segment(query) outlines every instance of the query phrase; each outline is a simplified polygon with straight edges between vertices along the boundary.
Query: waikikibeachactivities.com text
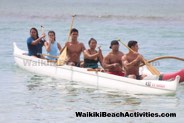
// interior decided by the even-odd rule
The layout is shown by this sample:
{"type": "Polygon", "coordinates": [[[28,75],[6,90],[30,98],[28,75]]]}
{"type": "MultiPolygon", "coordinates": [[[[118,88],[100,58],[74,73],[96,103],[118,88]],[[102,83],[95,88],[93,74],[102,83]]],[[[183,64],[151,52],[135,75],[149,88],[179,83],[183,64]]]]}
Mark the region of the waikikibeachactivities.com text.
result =
{"type": "Polygon", "coordinates": [[[111,113],[105,112],[75,112],[76,117],[176,117],[176,113],[159,113],[143,112],[132,112],[134,113],[126,112],[115,112],[111,113]]]}

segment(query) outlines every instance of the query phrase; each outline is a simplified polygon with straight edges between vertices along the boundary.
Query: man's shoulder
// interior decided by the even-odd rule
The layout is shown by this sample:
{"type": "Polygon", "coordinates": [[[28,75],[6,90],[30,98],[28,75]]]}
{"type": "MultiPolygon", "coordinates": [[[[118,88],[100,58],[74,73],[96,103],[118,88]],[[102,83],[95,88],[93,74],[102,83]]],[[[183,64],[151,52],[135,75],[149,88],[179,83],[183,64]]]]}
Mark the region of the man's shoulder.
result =
{"type": "Polygon", "coordinates": [[[80,47],[80,49],[81,47],[83,52],[85,49],[86,49],[84,43],[80,42],[78,42],[78,44],[80,47]]]}
{"type": "Polygon", "coordinates": [[[123,52],[119,51],[119,55],[125,55],[123,52]]]}
{"type": "Polygon", "coordinates": [[[84,46],[84,43],[82,42],[78,42],[79,45],[84,46]]]}
{"type": "Polygon", "coordinates": [[[67,41],[65,44],[65,46],[69,47],[71,43],[72,42],[67,41]]]}
{"type": "Polygon", "coordinates": [[[108,52],[106,56],[105,57],[107,58],[111,56],[112,54],[112,52],[108,52]]]}

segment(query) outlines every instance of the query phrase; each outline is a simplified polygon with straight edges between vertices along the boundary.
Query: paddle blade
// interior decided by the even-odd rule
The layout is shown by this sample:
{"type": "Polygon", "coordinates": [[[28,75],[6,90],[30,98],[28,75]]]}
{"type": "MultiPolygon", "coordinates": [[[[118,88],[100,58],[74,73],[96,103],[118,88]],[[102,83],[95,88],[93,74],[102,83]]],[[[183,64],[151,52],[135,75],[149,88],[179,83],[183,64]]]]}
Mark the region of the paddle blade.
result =
{"type": "Polygon", "coordinates": [[[64,65],[67,59],[67,48],[66,46],[60,55],[57,61],[57,65],[61,65],[60,66],[64,65]]]}

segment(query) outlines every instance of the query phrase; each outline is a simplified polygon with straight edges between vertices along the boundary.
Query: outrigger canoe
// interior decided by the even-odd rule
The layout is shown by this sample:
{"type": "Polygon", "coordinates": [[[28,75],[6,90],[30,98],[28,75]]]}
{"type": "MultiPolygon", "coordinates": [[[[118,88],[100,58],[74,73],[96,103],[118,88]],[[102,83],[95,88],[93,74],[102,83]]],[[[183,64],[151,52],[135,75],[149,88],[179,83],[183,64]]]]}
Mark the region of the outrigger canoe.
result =
{"type": "Polygon", "coordinates": [[[49,76],[55,78],[64,79],[66,80],[79,82],[95,86],[99,89],[104,88],[106,88],[120,91],[131,94],[141,94],[166,95],[175,94],[177,89],[180,77],[178,76],[173,80],[169,81],[151,80],[137,80],[119,76],[114,75],[103,72],[88,71],[86,68],[81,68],[73,66],[65,65],[61,66],[57,66],[54,62],[50,62],[44,59],[40,59],[35,57],[31,57],[27,55],[27,51],[22,50],[18,48],[15,42],[13,44],[14,50],[14,54],[13,52],[15,62],[19,67],[26,70],[37,74],[49,76]]]}

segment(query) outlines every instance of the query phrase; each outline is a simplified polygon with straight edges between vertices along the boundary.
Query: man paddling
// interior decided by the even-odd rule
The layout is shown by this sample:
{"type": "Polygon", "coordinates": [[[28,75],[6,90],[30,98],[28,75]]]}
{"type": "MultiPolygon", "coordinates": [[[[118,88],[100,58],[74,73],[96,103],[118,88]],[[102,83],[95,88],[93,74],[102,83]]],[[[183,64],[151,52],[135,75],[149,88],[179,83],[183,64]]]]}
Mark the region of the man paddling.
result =
{"type": "Polygon", "coordinates": [[[81,53],[85,50],[85,48],[84,44],[79,42],[78,39],[78,30],[74,28],[73,28],[70,33],[71,39],[71,41],[66,43],[65,46],[66,44],[67,50],[67,58],[68,56],[67,64],[72,66],[76,66],[80,67],[80,57],[81,53]]]}
{"type": "Polygon", "coordinates": [[[184,69],[182,69],[176,72],[171,73],[167,73],[159,75],[159,76],[152,75],[146,76],[148,75],[140,75],[139,72],[139,68],[141,63],[144,63],[143,58],[143,56],[142,55],[138,53],[138,45],[137,41],[129,41],[128,43],[128,47],[135,51],[137,53],[134,53],[131,51],[122,57],[122,62],[124,66],[125,70],[125,73],[127,77],[136,79],[140,80],[145,79],[167,80],[171,80],[175,79],[175,78],[178,74],[180,77],[180,82],[183,82],[184,80],[184,69]]]}
{"type": "Polygon", "coordinates": [[[107,54],[108,55],[104,57],[103,64],[104,69],[108,69],[109,70],[108,73],[120,76],[124,76],[124,72],[122,70],[122,64],[121,59],[124,54],[123,53],[119,51],[119,42],[117,40],[113,40],[111,43],[110,47],[112,50],[107,54]]]}
{"type": "Polygon", "coordinates": [[[30,31],[30,36],[27,40],[28,54],[29,56],[33,56],[36,57],[41,58],[41,55],[39,54],[42,54],[42,48],[44,44],[45,40],[44,41],[45,34],[42,34],[40,38],[38,35],[38,32],[36,28],[31,28],[30,31]]]}
{"type": "Polygon", "coordinates": [[[141,80],[147,75],[140,75],[139,72],[139,67],[141,63],[144,63],[143,58],[143,56],[142,55],[138,53],[138,49],[139,49],[137,41],[129,41],[128,43],[128,47],[132,49],[132,50],[136,52],[137,53],[135,53],[130,50],[129,51],[129,52],[122,57],[122,64],[124,65],[125,73],[127,77],[136,79],[141,80]]]}

